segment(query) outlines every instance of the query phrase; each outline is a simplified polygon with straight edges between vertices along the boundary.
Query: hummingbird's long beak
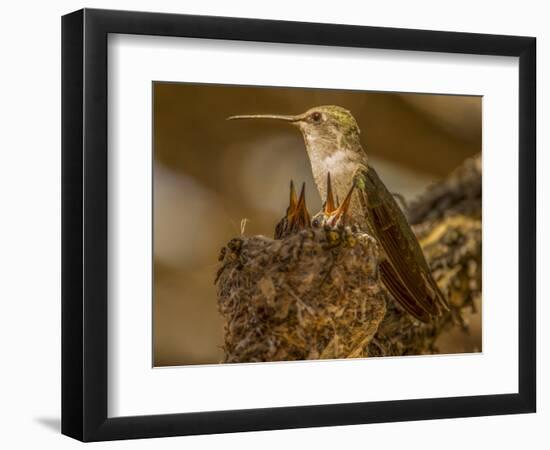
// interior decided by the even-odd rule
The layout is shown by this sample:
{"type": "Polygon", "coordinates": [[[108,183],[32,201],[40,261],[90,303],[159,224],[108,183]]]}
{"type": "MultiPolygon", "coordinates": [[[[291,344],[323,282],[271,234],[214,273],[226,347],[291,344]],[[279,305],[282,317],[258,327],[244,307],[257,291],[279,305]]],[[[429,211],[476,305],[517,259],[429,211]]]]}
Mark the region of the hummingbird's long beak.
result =
{"type": "Polygon", "coordinates": [[[255,115],[236,115],[228,117],[227,120],[242,120],[253,119],[251,120],[260,119],[275,120],[293,123],[298,122],[303,119],[303,115],[283,115],[261,114],[255,115]]]}

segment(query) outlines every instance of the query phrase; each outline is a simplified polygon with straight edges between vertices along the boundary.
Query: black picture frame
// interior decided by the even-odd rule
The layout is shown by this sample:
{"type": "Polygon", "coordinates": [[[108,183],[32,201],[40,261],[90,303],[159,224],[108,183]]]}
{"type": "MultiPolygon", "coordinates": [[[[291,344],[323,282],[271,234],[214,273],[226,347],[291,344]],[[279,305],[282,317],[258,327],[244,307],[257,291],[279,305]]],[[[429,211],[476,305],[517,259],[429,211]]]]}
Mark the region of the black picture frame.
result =
{"type": "Polygon", "coordinates": [[[62,17],[62,433],[83,441],[92,441],[307,427],[418,420],[536,412],[536,52],[536,38],[525,37],[279,21],[85,9],[62,17]],[[519,322],[519,393],[490,395],[256,409],[108,418],[107,413],[108,382],[107,377],[107,213],[107,37],[109,33],[200,38],[385,49],[509,56],[519,57],[519,322]]]}

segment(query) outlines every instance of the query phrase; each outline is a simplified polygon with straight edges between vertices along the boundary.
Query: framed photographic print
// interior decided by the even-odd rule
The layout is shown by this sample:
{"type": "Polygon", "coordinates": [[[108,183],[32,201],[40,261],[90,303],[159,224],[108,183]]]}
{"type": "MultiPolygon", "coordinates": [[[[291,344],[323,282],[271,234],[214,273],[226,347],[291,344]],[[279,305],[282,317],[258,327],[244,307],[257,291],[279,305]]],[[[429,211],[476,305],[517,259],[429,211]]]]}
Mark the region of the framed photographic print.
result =
{"type": "Polygon", "coordinates": [[[62,433],[84,441],[137,438],[535,412],[536,399],[535,296],[535,135],[535,38],[322,24],[84,9],[62,18],[62,278],[62,433]]]}

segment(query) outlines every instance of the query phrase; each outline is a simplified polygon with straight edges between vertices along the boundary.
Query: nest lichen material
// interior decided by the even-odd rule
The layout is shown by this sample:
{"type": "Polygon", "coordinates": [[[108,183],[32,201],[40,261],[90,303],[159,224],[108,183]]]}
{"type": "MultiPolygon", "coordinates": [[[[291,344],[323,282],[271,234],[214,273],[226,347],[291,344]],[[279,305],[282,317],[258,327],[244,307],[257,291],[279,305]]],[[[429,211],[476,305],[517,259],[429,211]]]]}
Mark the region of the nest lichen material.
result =
{"type": "Polygon", "coordinates": [[[318,228],[305,230],[281,240],[275,240],[260,236],[235,238],[229,242],[220,255],[222,263],[217,279],[219,310],[225,320],[224,362],[249,362],[360,357],[368,356],[368,346],[386,313],[385,294],[379,282],[378,269],[378,251],[376,243],[369,235],[349,229],[318,228]]]}

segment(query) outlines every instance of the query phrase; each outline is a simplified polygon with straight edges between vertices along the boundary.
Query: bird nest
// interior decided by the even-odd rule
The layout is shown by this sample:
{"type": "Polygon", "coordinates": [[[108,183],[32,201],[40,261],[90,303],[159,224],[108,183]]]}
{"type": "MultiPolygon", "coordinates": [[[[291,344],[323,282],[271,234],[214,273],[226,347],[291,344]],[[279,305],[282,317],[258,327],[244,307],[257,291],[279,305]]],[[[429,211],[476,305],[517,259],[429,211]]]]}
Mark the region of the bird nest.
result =
{"type": "MultiPolygon", "coordinates": [[[[353,185],[341,205],[334,198],[327,175],[327,194],[322,211],[311,219],[305,204],[305,185],[298,198],[291,182],[289,204],[286,214],[275,229],[275,240],[260,236],[234,238],[223,248],[220,256],[221,266],[217,274],[218,308],[224,320],[224,362],[250,362],[317,359],[334,359],[373,356],[393,356],[441,353],[436,343],[448,332],[459,331],[466,336],[470,329],[468,317],[476,314],[481,297],[481,182],[480,164],[468,162],[425,194],[425,202],[433,206],[425,208],[421,200],[413,209],[409,217],[416,217],[414,229],[438,287],[444,292],[450,304],[450,310],[421,323],[411,315],[388,293],[379,277],[379,253],[376,241],[349,222],[348,208],[353,185]]],[[[459,344],[443,352],[463,352],[459,344]]],[[[481,342],[474,348],[481,349],[481,342]]]]}
{"type": "Polygon", "coordinates": [[[378,266],[378,251],[376,243],[368,234],[342,227],[335,228],[327,227],[309,228],[276,241],[263,236],[233,238],[223,249],[220,256],[221,266],[217,274],[218,308],[224,320],[224,363],[364,357],[368,355],[368,346],[386,312],[385,294],[379,283],[378,266]]]}

